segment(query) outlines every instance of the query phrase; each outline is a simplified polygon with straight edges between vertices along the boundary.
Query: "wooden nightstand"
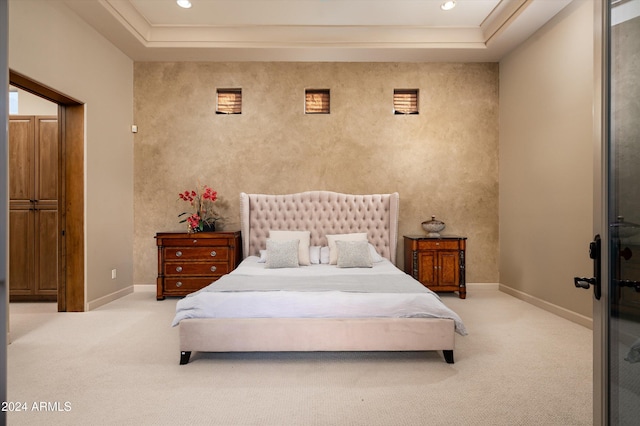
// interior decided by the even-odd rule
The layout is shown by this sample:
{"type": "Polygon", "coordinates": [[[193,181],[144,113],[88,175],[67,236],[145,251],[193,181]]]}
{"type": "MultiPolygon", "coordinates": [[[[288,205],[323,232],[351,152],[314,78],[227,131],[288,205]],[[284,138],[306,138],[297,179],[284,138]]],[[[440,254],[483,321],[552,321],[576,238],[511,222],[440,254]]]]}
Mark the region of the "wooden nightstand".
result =
{"type": "Polygon", "coordinates": [[[242,258],[241,240],[239,230],[234,232],[169,233],[156,233],[158,255],[157,300],[162,300],[167,296],[184,296],[205,287],[236,268],[242,258]]]}
{"type": "Polygon", "coordinates": [[[444,236],[437,238],[431,238],[423,236],[404,236],[404,270],[431,290],[437,292],[447,292],[458,291],[461,299],[466,298],[465,262],[466,237],[444,236]]]}

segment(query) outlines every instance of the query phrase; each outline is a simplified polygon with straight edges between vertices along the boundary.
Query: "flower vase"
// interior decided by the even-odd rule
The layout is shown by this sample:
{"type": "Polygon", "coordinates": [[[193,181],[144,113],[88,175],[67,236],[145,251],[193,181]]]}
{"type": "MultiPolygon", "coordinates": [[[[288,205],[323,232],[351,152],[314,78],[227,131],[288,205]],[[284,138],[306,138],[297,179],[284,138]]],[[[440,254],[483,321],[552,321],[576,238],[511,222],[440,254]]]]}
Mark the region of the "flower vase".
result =
{"type": "Polygon", "coordinates": [[[199,230],[198,232],[215,232],[215,222],[211,222],[213,223],[202,223],[202,229],[201,231],[199,230]]]}

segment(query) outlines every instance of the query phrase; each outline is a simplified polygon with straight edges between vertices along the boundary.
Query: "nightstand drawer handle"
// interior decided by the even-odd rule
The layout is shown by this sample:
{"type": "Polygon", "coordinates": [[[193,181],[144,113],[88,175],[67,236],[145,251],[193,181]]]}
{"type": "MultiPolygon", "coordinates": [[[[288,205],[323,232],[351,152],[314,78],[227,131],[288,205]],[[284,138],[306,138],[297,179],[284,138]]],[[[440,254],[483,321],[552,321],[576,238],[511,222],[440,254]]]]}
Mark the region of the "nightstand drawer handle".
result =
{"type": "Polygon", "coordinates": [[[215,272],[217,268],[216,266],[211,266],[210,270],[212,271],[210,272],[215,272]]]}
{"type": "Polygon", "coordinates": [[[181,251],[177,251],[176,254],[177,257],[181,257],[182,256],[182,252],[181,251]]]}
{"type": "Polygon", "coordinates": [[[211,251],[210,255],[213,257],[215,257],[217,255],[216,251],[211,251]]]}
{"type": "Polygon", "coordinates": [[[180,266],[179,266],[175,268],[177,272],[182,272],[183,268],[180,266]]]}
{"type": "Polygon", "coordinates": [[[183,283],[179,281],[177,282],[176,283],[176,287],[180,287],[184,284],[183,283]]]}
{"type": "Polygon", "coordinates": [[[193,239],[193,244],[196,244],[198,240],[197,239],[193,239]]]}

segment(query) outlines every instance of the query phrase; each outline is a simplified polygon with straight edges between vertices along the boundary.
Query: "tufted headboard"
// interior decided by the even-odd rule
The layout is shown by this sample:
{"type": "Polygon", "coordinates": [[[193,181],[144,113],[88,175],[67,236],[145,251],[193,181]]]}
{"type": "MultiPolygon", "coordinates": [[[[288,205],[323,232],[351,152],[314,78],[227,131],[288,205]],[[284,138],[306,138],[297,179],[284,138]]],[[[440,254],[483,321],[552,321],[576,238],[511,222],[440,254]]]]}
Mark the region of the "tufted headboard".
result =
{"type": "Polygon", "coordinates": [[[252,194],[240,193],[241,226],[243,249],[243,257],[259,254],[259,250],[265,249],[269,230],[309,230],[311,235],[311,245],[322,246],[329,245],[324,235],[363,232],[367,232],[369,242],[373,244],[380,254],[395,264],[398,234],[399,193],[385,194],[357,195],[345,194],[327,191],[310,191],[301,193],[282,195],[252,194]]]}

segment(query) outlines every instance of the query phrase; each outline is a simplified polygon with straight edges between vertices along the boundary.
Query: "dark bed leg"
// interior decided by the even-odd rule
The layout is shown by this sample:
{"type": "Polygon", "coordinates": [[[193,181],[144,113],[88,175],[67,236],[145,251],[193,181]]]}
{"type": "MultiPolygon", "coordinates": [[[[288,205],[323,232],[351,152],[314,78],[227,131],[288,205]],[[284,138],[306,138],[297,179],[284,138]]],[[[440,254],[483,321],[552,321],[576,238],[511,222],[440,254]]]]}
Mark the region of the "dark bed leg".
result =
{"type": "Polygon", "coordinates": [[[191,351],[181,351],[180,358],[180,365],[184,365],[188,363],[191,355],[191,351]]]}
{"type": "Polygon", "coordinates": [[[453,350],[443,350],[443,354],[445,359],[448,364],[453,364],[454,362],[454,357],[453,350]]]}

